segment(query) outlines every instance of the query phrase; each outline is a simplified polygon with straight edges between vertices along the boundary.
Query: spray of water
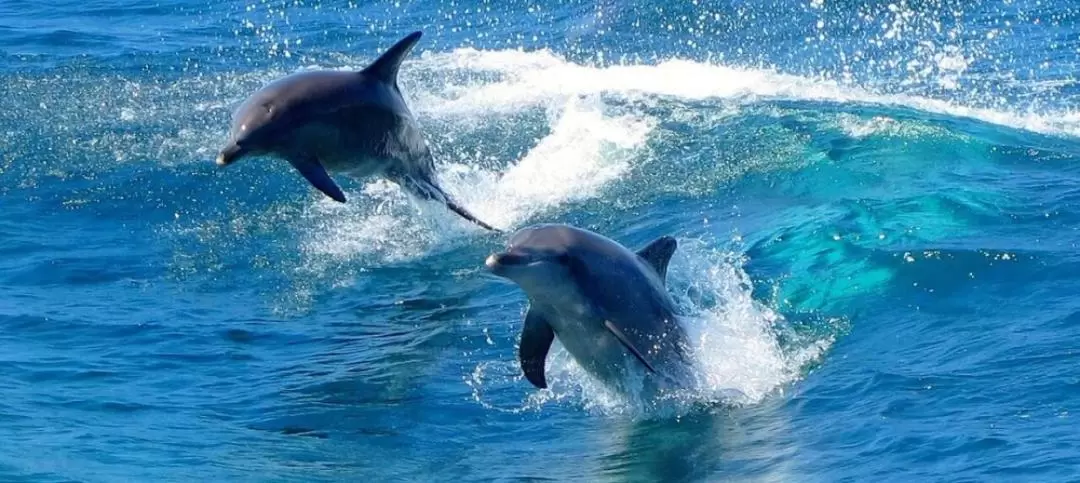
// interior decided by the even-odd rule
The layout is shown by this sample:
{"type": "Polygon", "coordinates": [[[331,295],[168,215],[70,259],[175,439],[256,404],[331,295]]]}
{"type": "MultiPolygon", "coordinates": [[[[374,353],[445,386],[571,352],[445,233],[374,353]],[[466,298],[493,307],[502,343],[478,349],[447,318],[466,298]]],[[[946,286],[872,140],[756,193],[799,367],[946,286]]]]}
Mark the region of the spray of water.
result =
{"type": "Polygon", "coordinates": [[[778,332],[788,330],[782,317],[751,297],[752,285],[742,266],[745,261],[733,251],[717,249],[714,244],[701,240],[682,240],[669,269],[669,288],[683,315],[680,321],[689,334],[696,361],[697,385],[684,389],[666,391],[652,397],[635,394],[628,396],[615,393],[587,373],[557,343],[549,357],[547,370],[549,389],[535,390],[522,378],[516,360],[484,361],[478,364],[466,379],[477,401],[492,408],[511,412],[537,410],[548,404],[568,402],[602,414],[646,417],[680,415],[700,406],[756,404],[801,377],[807,364],[820,358],[833,342],[831,338],[803,340],[784,346],[779,343],[778,332]],[[500,406],[489,401],[488,390],[514,384],[527,390],[521,402],[500,406]]]}

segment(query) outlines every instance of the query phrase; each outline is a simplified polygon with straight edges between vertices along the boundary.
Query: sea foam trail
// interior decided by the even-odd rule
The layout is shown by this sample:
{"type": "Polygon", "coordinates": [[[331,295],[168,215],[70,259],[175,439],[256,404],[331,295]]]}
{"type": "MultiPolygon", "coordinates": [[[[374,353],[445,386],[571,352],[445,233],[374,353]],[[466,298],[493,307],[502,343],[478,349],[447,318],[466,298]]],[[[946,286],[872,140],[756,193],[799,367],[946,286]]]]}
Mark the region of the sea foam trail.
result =
{"type": "Polygon", "coordinates": [[[771,70],[743,68],[677,59],[668,60],[652,65],[618,65],[606,67],[583,66],[569,62],[547,50],[528,52],[514,50],[488,51],[465,48],[449,52],[425,55],[417,64],[431,71],[450,70],[492,73],[502,77],[498,82],[471,82],[447,85],[439,95],[424,99],[423,105],[434,112],[485,113],[520,109],[524,106],[567,97],[611,93],[669,96],[681,99],[797,100],[871,104],[909,108],[942,115],[971,118],[998,125],[1050,135],[1080,136],[1080,112],[1037,113],[970,107],[958,102],[907,95],[885,95],[847,84],[780,73],[771,70]]]}
{"type": "MultiPolygon", "coordinates": [[[[441,182],[459,202],[481,219],[497,227],[512,230],[523,222],[552,207],[595,197],[604,186],[620,178],[632,165],[634,151],[643,146],[653,125],[652,120],[626,116],[609,116],[604,114],[596,100],[567,99],[549,113],[550,133],[541,139],[520,159],[515,161],[502,173],[447,159],[439,165],[441,182]]],[[[337,206],[324,200],[315,207],[316,217],[342,216],[337,222],[324,224],[334,235],[314,237],[308,247],[319,253],[345,257],[358,251],[379,250],[390,258],[398,259],[421,255],[436,244],[475,235],[477,228],[434,206],[412,205],[401,192],[385,181],[373,180],[364,187],[365,195],[375,200],[375,209],[337,206]],[[401,223],[410,225],[409,229],[399,229],[401,223]],[[423,210],[424,216],[408,213],[423,210]]]]}
{"type": "MultiPolygon", "coordinates": [[[[441,53],[426,53],[408,61],[403,71],[404,92],[422,124],[434,120],[452,130],[454,139],[469,138],[477,127],[521,123],[520,115],[539,110],[545,113],[543,135],[520,157],[497,169],[478,166],[474,159],[453,149],[439,158],[437,168],[445,188],[479,218],[510,231],[567,203],[586,201],[601,195],[606,187],[623,179],[643,157],[639,156],[662,119],[640,108],[612,105],[608,97],[644,99],[654,104],[669,98],[680,100],[718,99],[736,105],[763,100],[795,100],[871,104],[908,108],[947,116],[966,117],[1004,126],[1052,135],[1080,136],[1080,116],[1075,113],[1025,114],[969,107],[953,102],[912,96],[876,94],[865,89],[765,70],[740,68],[682,60],[669,60],[653,65],[625,65],[593,67],[571,63],[546,50],[527,52],[515,50],[484,51],[467,48],[441,53]]],[[[410,258],[428,253],[434,246],[459,243],[475,234],[475,228],[438,208],[409,203],[399,191],[381,181],[371,180],[363,191],[376,202],[358,210],[337,206],[324,200],[311,210],[314,222],[333,232],[329,237],[316,232],[307,247],[314,256],[348,257],[366,253],[389,259],[410,258]]],[[[366,65],[366,60],[355,59],[349,69],[366,65]]]]}

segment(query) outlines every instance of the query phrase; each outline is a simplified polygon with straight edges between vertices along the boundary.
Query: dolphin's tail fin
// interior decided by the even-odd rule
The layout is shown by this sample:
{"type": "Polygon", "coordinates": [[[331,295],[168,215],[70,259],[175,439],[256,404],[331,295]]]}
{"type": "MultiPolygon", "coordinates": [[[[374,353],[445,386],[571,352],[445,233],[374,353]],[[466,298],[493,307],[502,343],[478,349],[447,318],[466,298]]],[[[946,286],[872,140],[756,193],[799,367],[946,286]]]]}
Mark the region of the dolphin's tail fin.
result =
{"type": "Polygon", "coordinates": [[[418,179],[412,176],[402,176],[400,183],[407,191],[420,198],[426,200],[432,200],[441,203],[458,215],[488,230],[498,233],[502,233],[502,230],[496,228],[480,220],[455,201],[436,184],[426,180],[418,179]]]}
{"type": "Polygon", "coordinates": [[[445,205],[452,211],[466,219],[488,230],[498,233],[502,233],[502,230],[495,228],[480,220],[466,210],[451,199],[445,200],[445,205]]]}

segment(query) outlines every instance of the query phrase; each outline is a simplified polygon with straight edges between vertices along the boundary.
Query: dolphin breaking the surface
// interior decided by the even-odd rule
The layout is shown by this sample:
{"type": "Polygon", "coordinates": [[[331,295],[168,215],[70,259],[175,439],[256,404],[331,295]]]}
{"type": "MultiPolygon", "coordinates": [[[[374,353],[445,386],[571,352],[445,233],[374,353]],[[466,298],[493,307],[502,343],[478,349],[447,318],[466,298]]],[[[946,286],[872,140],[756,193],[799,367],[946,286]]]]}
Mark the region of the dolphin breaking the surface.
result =
{"type": "Polygon", "coordinates": [[[569,353],[586,371],[610,387],[627,393],[626,381],[632,373],[644,374],[649,387],[685,388],[691,386],[693,362],[687,335],[677,318],[674,302],[666,288],[665,278],[670,259],[677,247],[676,239],[668,236],[658,238],[636,253],[608,238],[587,230],[560,224],[541,224],[519,230],[511,237],[507,251],[490,255],[484,264],[492,273],[515,282],[528,295],[529,307],[524,320],[518,356],[525,378],[538,388],[546,388],[545,362],[549,349],[556,336],[569,353]]]}

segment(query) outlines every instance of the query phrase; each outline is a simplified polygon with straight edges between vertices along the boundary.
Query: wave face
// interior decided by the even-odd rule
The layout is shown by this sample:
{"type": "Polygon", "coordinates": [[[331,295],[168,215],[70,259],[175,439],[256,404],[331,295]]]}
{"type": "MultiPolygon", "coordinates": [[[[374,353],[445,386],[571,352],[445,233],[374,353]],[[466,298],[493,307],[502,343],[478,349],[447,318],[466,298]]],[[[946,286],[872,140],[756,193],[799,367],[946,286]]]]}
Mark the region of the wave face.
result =
{"type": "Polygon", "coordinates": [[[19,480],[491,480],[860,480],[912,473],[921,479],[996,479],[1012,474],[1050,481],[1071,475],[1080,441],[1071,423],[1080,282],[1074,228],[1080,220],[1080,115],[1076,114],[1077,8],[1064,1],[798,2],[671,3],[422,1],[332,5],[315,2],[161,2],[145,6],[102,0],[0,5],[0,217],[0,419],[9,450],[0,455],[0,477],[19,480]],[[426,34],[402,70],[401,86],[436,155],[441,184],[479,218],[510,231],[546,221],[580,225],[635,248],[666,234],[680,240],[667,280],[694,345],[701,385],[659,401],[620,397],[595,382],[557,343],[548,362],[549,390],[536,391],[522,376],[515,356],[526,300],[518,288],[483,273],[483,259],[507,240],[479,230],[438,206],[418,204],[385,180],[338,178],[351,203],[329,202],[280,160],[250,159],[223,170],[213,165],[233,108],[253,90],[282,75],[306,69],[360,69],[397,38],[417,28],[426,34]]]}

